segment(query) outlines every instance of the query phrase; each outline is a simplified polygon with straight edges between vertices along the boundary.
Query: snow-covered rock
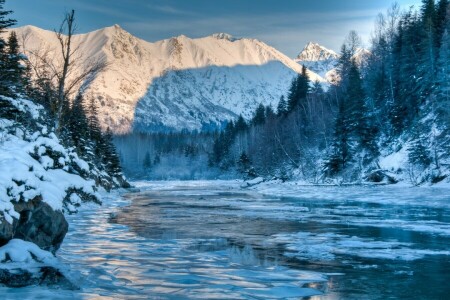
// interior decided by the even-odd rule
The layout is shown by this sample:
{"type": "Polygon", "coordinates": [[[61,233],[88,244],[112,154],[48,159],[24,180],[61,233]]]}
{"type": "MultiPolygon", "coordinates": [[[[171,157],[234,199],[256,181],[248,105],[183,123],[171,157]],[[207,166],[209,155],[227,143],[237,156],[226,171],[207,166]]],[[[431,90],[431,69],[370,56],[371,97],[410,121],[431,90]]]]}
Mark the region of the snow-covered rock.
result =
{"type": "Polygon", "coordinates": [[[5,262],[20,263],[38,262],[43,263],[51,263],[55,264],[56,260],[53,254],[47,251],[41,249],[33,243],[21,240],[22,239],[12,239],[5,245],[0,248],[0,262],[5,263],[5,262]]]}
{"type": "Polygon", "coordinates": [[[254,186],[259,184],[265,181],[266,180],[262,177],[258,177],[253,179],[245,181],[244,182],[241,186],[241,188],[245,188],[254,186]]]}
{"type": "MultiPolygon", "coordinates": [[[[256,39],[235,38],[223,32],[202,38],[192,39],[183,35],[152,43],[137,38],[116,25],[85,34],[75,35],[74,40],[74,47],[79,47],[80,51],[86,59],[81,63],[88,64],[94,59],[104,59],[109,67],[95,77],[87,88],[86,94],[98,99],[100,120],[103,127],[110,127],[116,134],[130,131],[133,127],[142,131],[176,129],[199,129],[218,126],[224,121],[235,118],[240,114],[249,119],[259,103],[276,107],[281,95],[286,94],[292,78],[302,70],[301,66],[279,51],[256,39]]],[[[27,36],[26,50],[47,49],[58,49],[59,45],[54,33],[31,26],[14,29],[21,36],[27,36]]],[[[323,78],[309,71],[310,80],[325,82],[323,78]]],[[[60,55],[60,51],[52,50],[56,58],[60,55]]]]}
{"type": "Polygon", "coordinates": [[[58,266],[58,261],[52,253],[41,249],[33,243],[24,241],[19,239],[11,239],[7,245],[0,247],[0,284],[10,287],[23,287],[31,285],[54,285],[61,287],[74,288],[71,282],[63,275],[58,266]]]}

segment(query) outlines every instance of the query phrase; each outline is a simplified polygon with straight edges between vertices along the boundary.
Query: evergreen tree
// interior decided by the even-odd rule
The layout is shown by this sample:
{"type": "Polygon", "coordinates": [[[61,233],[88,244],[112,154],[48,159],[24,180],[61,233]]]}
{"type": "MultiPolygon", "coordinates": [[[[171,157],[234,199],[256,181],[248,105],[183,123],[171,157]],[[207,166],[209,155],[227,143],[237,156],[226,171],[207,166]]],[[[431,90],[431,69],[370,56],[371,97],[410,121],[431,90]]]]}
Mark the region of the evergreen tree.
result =
{"type": "Polygon", "coordinates": [[[288,110],[288,108],[287,103],[284,96],[281,96],[280,100],[277,107],[277,115],[279,116],[283,116],[287,114],[288,110]]]}
{"type": "Polygon", "coordinates": [[[318,95],[320,95],[324,94],[324,91],[321,83],[319,83],[321,82],[317,80],[313,83],[313,87],[311,89],[311,93],[318,95]]]}
{"type": "Polygon", "coordinates": [[[147,151],[144,158],[143,162],[143,166],[145,170],[149,170],[152,166],[152,160],[149,152],[147,151]]]}
{"type": "Polygon", "coordinates": [[[419,124],[414,130],[414,137],[410,145],[409,149],[408,158],[410,163],[423,167],[427,167],[432,163],[431,154],[429,148],[430,143],[423,127],[419,124]]]}
{"type": "Polygon", "coordinates": [[[276,115],[271,106],[269,105],[265,107],[265,116],[266,120],[273,120],[276,116],[276,115]]]}
{"type": "MultiPolygon", "coordinates": [[[[68,115],[67,125],[73,144],[76,148],[79,155],[83,157],[90,153],[92,150],[92,144],[89,138],[90,132],[90,128],[88,122],[83,104],[83,96],[79,93],[74,100],[72,106],[68,115]]],[[[93,159],[90,156],[88,160],[93,159]]]]}
{"type": "Polygon", "coordinates": [[[237,132],[241,132],[246,130],[248,128],[248,124],[247,123],[243,117],[244,116],[240,115],[239,116],[236,122],[235,129],[237,132]]]}
{"type": "Polygon", "coordinates": [[[310,83],[309,78],[306,72],[307,70],[305,66],[302,66],[302,73],[297,75],[295,79],[292,82],[288,97],[287,108],[288,112],[291,112],[299,106],[303,99],[305,100],[310,88],[309,83],[310,83]]]}
{"type": "Polygon", "coordinates": [[[11,96],[18,92],[23,92],[23,79],[25,67],[21,63],[23,55],[19,53],[19,46],[16,34],[13,30],[9,36],[7,46],[5,67],[5,71],[4,78],[5,76],[5,81],[9,87],[10,92],[11,96]]]}
{"type": "Polygon", "coordinates": [[[252,163],[250,159],[245,152],[242,152],[239,157],[239,159],[237,162],[237,169],[240,174],[244,175],[244,179],[249,179],[257,177],[256,171],[255,170],[253,166],[252,168],[252,163]]]}
{"type": "MultiPolygon", "coordinates": [[[[7,70],[8,64],[8,53],[7,44],[5,40],[0,36],[0,95],[10,95],[10,87],[8,79],[8,74],[7,70]]],[[[0,0],[0,34],[4,33],[6,29],[16,24],[16,20],[8,18],[8,15],[12,13],[12,11],[8,11],[4,9],[5,0],[0,0]]]]}
{"type": "Polygon", "coordinates": [[[348,48],[346,44],[342,44],[340,55],[337,67],[337,71],[339,79],[339,86],[341,87],[345,87],[346,85],[346,79],[348,78],[348,74],[351,66],[352,56],[352,52],[348,48]]]}
{"type": "Polygon", "coordinates": [[[102,159],[104,164],[109,175],[113,177],[118,177],[122,175],[122,170],[119,156],[117,153],[116,148],[113,142],[113,138],[111,130],[108,127],[106,132],[102,138],[103,140],[104,147],[102,150],[102,159]]]}
{"type": "Polygon", "coordinates": [[[348,109],[342,99],[339,104],[339,108],[337,117],[335,123],[333,138],[333,142],[331,146],[331,149],[325,162],[324,169],[325,167],[325,173],[329,176],[335,176],[345,169],[347,165],[351,160],[351,156],[350,151],[351,147],[350,142],[350,121],[348,118],[348,109]]]}
{"type": "Polygon", "coordinates": [[[436,49],[440,49],[443,36],[444,32],[445,32],[446,28],[447,17],[450,12],[450,0],[440,0],[437,5],[436,10],[435,28],[436,44],[436,49]]]}
{"type": "Polygon", "coordinates": [[[350,105],[349,110],[350,130],[353,132],[354,140],[359,146],[359,150],[368,150],[372,157],[378,154],[377,146],[376,145],[377,131],[373,120],[365,102],[365,93],[363,87],[363,82],[359,71],[355,61],[353,59],[352,61],[348,76],[348,84],[345,96],[346,99],[350,105]]]}
{"type": "Polygon", "coordinates": [[[254,116],[252,120],[252,124],[256,125],[260,125],[264,124],[266,119],[265,112],[265,108],[263,104],[259,104],[254,114],[254,116]]]}
{"type": "Polygon", "coordinates": [[[436,100],[436,111],[440,120],[442,120],[443,125],[450,127],[450,17],[447,25],[448,29],[444,32],[441,43],[441,47],[439,53],[438,68],[437,77],[436,100]]]}
{"type": "Polygon", "coordinates": [[[153,165],[157,165],[161,163],[161,157],[159,153],[157,153],[154,158],[153,165]]]}

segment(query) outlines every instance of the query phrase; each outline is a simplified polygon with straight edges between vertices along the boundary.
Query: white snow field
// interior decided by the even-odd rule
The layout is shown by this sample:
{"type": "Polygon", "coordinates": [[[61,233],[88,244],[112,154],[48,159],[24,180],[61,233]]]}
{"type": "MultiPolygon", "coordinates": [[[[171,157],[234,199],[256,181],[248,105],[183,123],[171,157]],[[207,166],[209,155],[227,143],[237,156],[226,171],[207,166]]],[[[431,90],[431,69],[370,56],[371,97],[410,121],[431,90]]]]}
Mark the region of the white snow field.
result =
{"type": "Polygon", "coordinates": [[[242,181],[170,181],[166,182],[135,182],[140,191],[103,195],[104,206],[89,204],[76,215],[69,215],[70,230],[57,256],[62,265],[70,268],[65,274],[80,290],[51,289],[44,287],[30,287],[19,289],[0,288],[0,292],[6,299],[43,297],[84,299],[111,298],[141,299],[145,297],[163,299],[297,299],[311,295],[313,299],[382,299],[387,297],[436,299],[446,294],[448,275],[444,270],[450,268],[450,201],[448,187],[412,188],[388,186],[370,187],[319,187],[277,183],[264,183],[241,189],[242,181]]]}

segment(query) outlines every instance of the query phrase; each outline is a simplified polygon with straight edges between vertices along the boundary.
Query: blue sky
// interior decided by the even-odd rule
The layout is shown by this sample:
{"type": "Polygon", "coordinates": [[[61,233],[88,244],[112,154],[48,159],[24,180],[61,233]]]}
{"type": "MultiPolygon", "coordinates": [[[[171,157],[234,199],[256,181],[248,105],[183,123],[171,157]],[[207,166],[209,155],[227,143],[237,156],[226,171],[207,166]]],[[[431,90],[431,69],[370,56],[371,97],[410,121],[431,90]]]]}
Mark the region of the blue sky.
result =
{"type": "MultiPolygon", "coordinates": [[[[293,58],[308,41],[314,41],[335,50],[339,50],[341,44],[349,30],[355,29],[367,44],[377,14],[386,10],[394,1],[390,0],[223,0],[219,1],[213,0],[6,0],[5,8],[14,11],[13,17],[19,21],[18,26],[29,24],[51,30],[58,27],[65,11],[76,9],[79,32],[83,33],[111,25],[118,24],[134,35],[149,41],[155,41],[183,34],[195,38],[218,32],[225,32],[237,37],[246,37],[257,38],[275,47],[293,58]]],[[[402,7],[416,6],[420,5],[421,0],[397,0],[402,7]]]]}

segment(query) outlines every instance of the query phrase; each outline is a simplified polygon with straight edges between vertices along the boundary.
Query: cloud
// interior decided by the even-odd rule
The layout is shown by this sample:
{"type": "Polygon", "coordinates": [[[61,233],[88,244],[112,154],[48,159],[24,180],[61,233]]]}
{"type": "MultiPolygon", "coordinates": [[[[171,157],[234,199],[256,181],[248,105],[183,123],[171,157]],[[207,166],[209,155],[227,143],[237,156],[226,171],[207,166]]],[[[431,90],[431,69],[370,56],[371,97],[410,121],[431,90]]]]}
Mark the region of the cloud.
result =
{"type": "Polygon", "coordinates": [[[190,11],[184,10],[179,9],[172,6],[165,5],[163,6],[151,5],[147,5],[148,8],[154,11],[166,14],[173,15],[193,16],[196,15],[195,13],[190,11]]]}
{"type": "Polygon", "coordinates": [[[119,8],[113,7],[107,7],[103,5],[100,5],[83,2],[78,2],[76,5],[77,8],[95,13],[112,17],[123,19],[136,19],[136,14],[134,13],[125,11],[119,8]]]}

